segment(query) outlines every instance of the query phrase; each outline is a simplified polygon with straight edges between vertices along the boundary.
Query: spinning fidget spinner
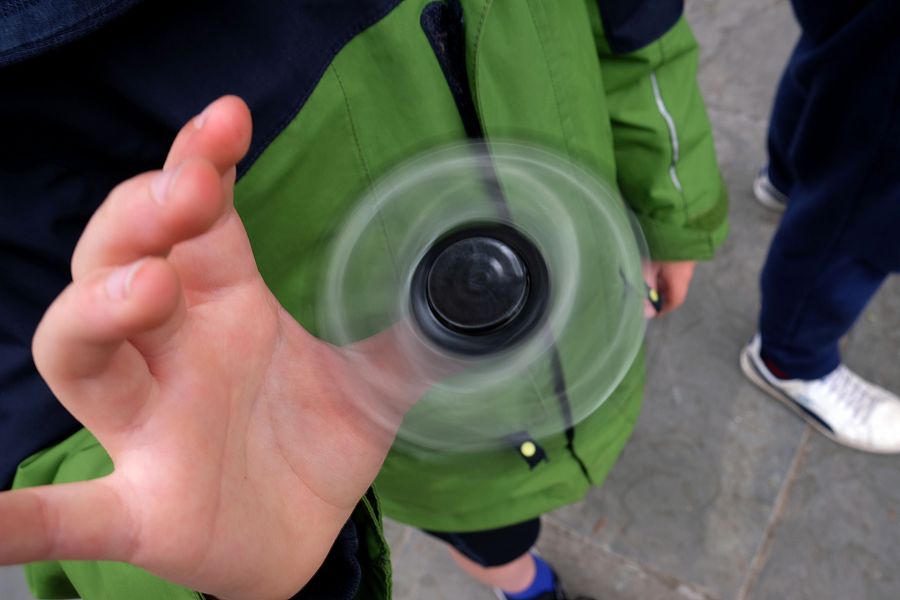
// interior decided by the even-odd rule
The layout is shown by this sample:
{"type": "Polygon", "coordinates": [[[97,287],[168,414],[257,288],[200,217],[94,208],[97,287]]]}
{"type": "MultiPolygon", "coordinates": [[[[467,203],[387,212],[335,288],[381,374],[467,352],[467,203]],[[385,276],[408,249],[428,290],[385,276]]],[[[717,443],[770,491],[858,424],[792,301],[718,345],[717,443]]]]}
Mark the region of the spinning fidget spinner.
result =
{"type": "MultiPolygon", "coordinates": [[[[319,306],[321,336],[336,345],[347,346],[384,331],[395,331],[391,360],[422,372],[433,371],[435,362],[451,362],[455,367],[436,380],[405,416],[395,445],[407,452],[475,451],[507,445],[512,441],[538,439],[564,430],[595,412],[620,383],[639,352],[645,327],[644,304],[648,292],[641,273],[647,249],[639,228],[616,191],[589,172],[554,154],[522,144],[494,143],[451,146],[407,162],[380,180],[357,206],[333,241],[319,306]]],[[[350,352],[351,360],[385,385],[387,395],[405,384],[380,357],[350,352]]],[[[374,421],[388,423],[388,408],[375,405],[361,407],[374,421]]]]}

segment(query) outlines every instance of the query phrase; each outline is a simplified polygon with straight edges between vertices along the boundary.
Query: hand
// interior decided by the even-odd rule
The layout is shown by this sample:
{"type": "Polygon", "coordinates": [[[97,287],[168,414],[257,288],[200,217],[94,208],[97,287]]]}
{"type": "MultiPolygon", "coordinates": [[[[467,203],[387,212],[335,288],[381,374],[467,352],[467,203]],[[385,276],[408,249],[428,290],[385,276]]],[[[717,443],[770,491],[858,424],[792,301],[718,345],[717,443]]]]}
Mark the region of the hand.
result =
{"type": "Polygon", "coordinates": [[[180,130],[162,172],[141,174],[114,189],[87,226],[72,259],[73,281],[47,311],[35,335],[33,349],[36,366],[62,404],[97,437],[114,462],[115,472],[99,480],[0,493],[0,564],[62,559],[126,561],[168,580],[225,599],[284,600],[297,592],[317,570],[344,522],[379,470],[403,411],[398,408],[388,426],[374,425],[359,406],[380,402],[377,387],[349,365],[346,355],[306,333],[278,303],[259,276],[243,226],[232,204],[235,166],[250,146],[250,114],[241,99],[225,96],[180,130]]]}
{"type": "Polygon", "coordinates": [[[644,276],[647,283],[652,289],[656,290],[662,300],[662,308],[658,313],[649,302],[645,301],[645,315],[649,317],[661,316],[673,311],[682,305],[686,299],[696,263],[692,261],[680,261],[676,262],[652,262],[644,264],[644,276]]]}

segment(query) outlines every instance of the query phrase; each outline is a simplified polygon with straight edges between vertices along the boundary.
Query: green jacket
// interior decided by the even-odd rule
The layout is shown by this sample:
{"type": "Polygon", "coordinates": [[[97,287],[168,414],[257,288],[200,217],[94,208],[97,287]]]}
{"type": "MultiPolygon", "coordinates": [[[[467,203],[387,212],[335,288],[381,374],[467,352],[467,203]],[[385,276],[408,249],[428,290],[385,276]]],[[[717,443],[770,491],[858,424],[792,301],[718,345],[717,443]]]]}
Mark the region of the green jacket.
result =
{"type": "MultiPolygon", "coordinates": [[[[487,138],[521,140],[556,151],[618,186],[644,229],[653,257],[658,260],[709,259],[726,234],[726,195],[716,165],[709,123],[696,85],[697,47],[687,25],[681,20],[657,41],[631,53],[613,54],[603,35],[596,3],[591,0],[462,0],[465,17],[465,67],[478,120],[487,138]]],[[[308,329],[316,331],[318,291],[328,241],[354,203],[374,181],[402,161],[422,151],[465,139],[466,131],[445,76],[419,21],[427,0],[408,0],[398,3],[336,48],[298,109],[252,151],[236,187],[236,204],[246,226],[262,276],[284,306],[308,329]]],[[[614,395],[598,411],[575,427],[571,445],[563,434],[539,441],[549,459],[531,468],[514,449],[496,451],[489,457],[456,456],[425,459],[393,452],[377,481],[385,513],[399,520],[434,530],[459,531],[496,527],[527,519],[582,497],[589,485],[600,485],[630,435],[639,411],[643,386],[643,358],[640,354],[614,395]]],[[[117,563],[67,563],[32,564],[27,573],[36,596],[50,598],[120,599],[197,598],[200,594],[165,583],[134,567],[117,563]]],[[[104,450],[84,431],[22,463],[15,483],[18,487],[99,477],[112,469],[104,450]]],[[[357,598],[389,598],[389,562],[373,494],[362,500],[353,517],[364,539],[363,584],[357,598]]]]}
{"type": "MultiPolygon", "coordinates": [[[[635,52],[615,56],[607,46],[593,2],[573,1],[464,3],[468,22],[478,25],[466,28],[469,75],[478,112],[487,137],[527,140],[558,151],[610,181],[617,181],[624,198],[637,214],[655,260],[709,259],[726,233],[726,195],[716,165],[710,127],[696,83],[697,45],[683,19],[656,42],[635,52]]],[[[539,441],[547,459],[532,465],[513,448],[487,453],[440,456],[392,450],[376,482],[388,516],[424,529],[453,532],[495,528],[526,520],[582,498],[591,484],[600,486],[630,435],[640,410],[645,369],[641,353],[613,395],[597,411],[575,427],[570,439],[564,433],[539,441]]],[[[590,342],[590,314],[579,338],[559,341],[565,369],[567,349],[590,342]]],[[[357,123],[364,155],[375,157],[363,120],[357,123]]],[[[384,103],[392,101],[391,94],[407,93],[392,86],[384,91],[384,103]]],[[[509,394],[526,394],[530,381],[511,388],[509,394]]],[[[364,38],[358,40],[360,53],[373,51],[364,38]]],[[[404,6],[386,20],[403,18],[404,6]]],[[[347,109],[353,114],[357,106],[350,97],[347,109]]],[[[416,54],[430,59],[424,47],[416,54]]],[[[400,72],[386,80],[397,83],[400,72]]],[[[406,60],[397,69],[409,68],[406,60]]]]}

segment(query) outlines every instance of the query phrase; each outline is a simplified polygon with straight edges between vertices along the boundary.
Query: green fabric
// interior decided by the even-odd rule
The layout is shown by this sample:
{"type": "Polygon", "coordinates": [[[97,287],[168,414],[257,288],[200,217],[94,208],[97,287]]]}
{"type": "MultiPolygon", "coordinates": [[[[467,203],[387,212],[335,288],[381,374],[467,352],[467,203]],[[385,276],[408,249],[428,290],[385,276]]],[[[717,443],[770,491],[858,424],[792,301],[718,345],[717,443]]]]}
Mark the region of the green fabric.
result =
{"type": "Polygon", "coordinates": [[[362,550],[358,553],[361,560],[362,577],[359,590],[355,596],[355,600],[389,600],[392,596],[392,565],[389,549],[384,534],[380,502],[374,488],[370,488],[357,506],[352,516],[362,550]]]}
{"type": "Polygon", "coordinates": [[[583,474],[580,466],[566,448],[566,441],[563,435],[537,440],[549,458],[532,469],[514,449],[477,454],[422,457],[392,452],[377,481],[385,513],[393,518],[430,530],[456,532],[484,530],[521,522],[582,499],[590,486],[602,482],[630,436],[640,411],[644,379],[644,361],[642,353],[614,395],[576,428],[574,451],[587,463],[590,481],[583,474]]]}
{"type": "Polygon", "coordinates": [[[479,112],[487,137],[535,143],[569,157],[606,181],[614,182],[617,166],[610,148],[611,129],[597,53],[591,37],[590,21],[583,0],[501,2],[479,1],[464,2],[468,23],[478,23],[477,33],[470,33],[469,56],[474,57],[474,91],[479,112]]]}
{"type": "Polygon", "coordinates": [[[696,81],[698,47],[687,23],[682,19],[659,40],[637,51],[622,55],[613,54],[605,41],[595,2],[589,2],[592,12],[592,23],[600,59],[607,104],[612,127],[618,185],[624,197],[636,213],[654,260],[697,260],[710,259],[727,234],[727,191],[719,173],[714,167],[716,160],[711,128],[696,81]],[[656,101],[651,74],[655,77],[660,98],[673,122],[670,129],[656,101]],[[677,161],[673,155],[673,133],[678,147],[677,161]],[[672,164],[681,190],[677,187],[670,172],[672,164]]]}
{"type": "MultiPolygon", "coordinates": [[[[655,259],[708,259],[725,234],[726,195],[715,162],[709,125],[695,82],[697,50],[687,25],[682,20],[658,42],[636,52],[616,57],[605,46],[594,0],[465,0],[468,71],[479,115],[488,138],[526,141],[557,151],[609,181],[616,181],[643,226],[655,259]],[[658,107],[649,74],[653,73],[677,134],[680,154],[674,162],[671,132],[658,107]],[[676,188],[669,171],[673,165],[682,190],[676,188]]],[[[428,0],[408,0],[352,41],[337,55],[299,114],[271,144],[236,186],[236,206],[244,220],[262,276],[286,309],[308,329],[316,333],[318,292],[328,241],[354,203],[377,178],[417,152],[466,138],[454,101],[418,18],[428,0]]],[[[499,450],[488,455],[414,456],[392,451],[377,481],[385,513],[401,521],[436,530],[461,531],[497,527],[529,518],[582,498],[590,485],[600,485],[629,437],[640,410],[645,362],[640,352],[611,399],[576,427],[574,450],[589,470],[586,478],[562,435],[539,440],[549,459],[531,470],[515,450],[499,450]]],[[[29,584],[38,597],[65,598],[80,593],[87,599],[198,599],[198,594],[169,585],[136,568],[121,564],[61,562],[30,565],[29,584]]],[[[86,431],[24,462],[15,483],[18,487],[87,479],[110,472],[109,458],[86,431]]],[[[353,515],[368,555],[360,600],[390,598],[389,559],[383,540],[377,499],[370,492],[353,515]]],[[[559,341],[564,369],[573,348],[593,342],[587,334],[559,341]]]]}
{"type": "MultiPolygon", "coordinates": [[[[468,31],[470,73],[479,114],[488,138],[523,140],[543,146],[569,157],[610,182],[615,178],[616,167],[610,141],[612,136],[596,48],[585,3],[573,0],[568,2],[464,2],[468,31]]],[[[532,470],[513,448],[487,453],[441,456],[392,450],[377,480],[386,514],[401,521],[427,529],[443,531],[466,531],[498,527],[528,519],[583,497],[590,484],[602,482],[628,438],[639,413],[643,383],[643,359],[638,358],[613,396],[595,413],[576,428],[575,453],[588,467],[590,482],[583,474],[579,462],[567,449],[564,435],[538,440],[550,459],[532,470]]],[[[580,370],[565,358],[577,354],[576,346],[594,343],[590,336],[582,335],[558,341],[565,370],[580,370]]],[[[524,395],[526,387],[539,385],[544,398],[552,398],[552,380],[549,376],[509,388],[508,394],[524,395]]],[[[590,390],[569,391],[574,404],[590,390]]],[[[585,331],[591,331],[590,310],[585,310],[585,331]]],[[[591,282],[589,269],[581,276],[586,285],[591,282]]]]}

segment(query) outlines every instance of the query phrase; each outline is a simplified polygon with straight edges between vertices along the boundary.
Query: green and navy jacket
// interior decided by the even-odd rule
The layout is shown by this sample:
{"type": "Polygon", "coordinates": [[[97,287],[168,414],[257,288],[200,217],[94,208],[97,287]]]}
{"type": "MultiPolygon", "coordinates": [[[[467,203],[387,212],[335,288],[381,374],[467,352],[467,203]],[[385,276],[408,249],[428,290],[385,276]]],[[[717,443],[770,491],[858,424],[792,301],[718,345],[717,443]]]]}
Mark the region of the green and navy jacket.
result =
{"type": "MultiPolygon", "coordinates": [[[[716,166],[709,125],[696,84],[697,47],[681,15],[681,0],[201,0],[0,0],[0,316],[0,489],[99,477],[114,468],[100,445],[60,406],[35,371],[29,343],[43,311],[70,280],[69,258],[86,221],[115,184],[142,171],[159,168],[179,127],[220,94],[237,94],[247,101],[255,118],[252,146],[239,167],[235,202],[246,226],[262,275],[283,305],[305,326],[315,332],[317,291],[323,260],[321,250],[356,200],[381,174],[421,151],[471,137],[520,140],[553,149],[617,185],[642,225],[655,260],[709,259],[726,233],[726,197],[716,166]]],[[[587,420],[541,443],[540,460],[527,460],[512,447],[485,460],[462,456],[434,462],[392,452],[377,483],[385,512],[402,521],[434,530],[461,531],[495,527],[527,519],[581,497],[589,485],[601,483],[630,434],[641,403],[644,358],[640,355],[613,397],[587,420]]],[[[382,537],[378,501],[372,491],[363,498],[316,577],[296,598],[389,598],[390,562],[382,537]]],[[[200,592],[181,589],[131,566],[111,563],[66,562],[33,564],[27,571],[32,592],[43,598],[120,599],[201,598],[200,592]]]]}

